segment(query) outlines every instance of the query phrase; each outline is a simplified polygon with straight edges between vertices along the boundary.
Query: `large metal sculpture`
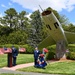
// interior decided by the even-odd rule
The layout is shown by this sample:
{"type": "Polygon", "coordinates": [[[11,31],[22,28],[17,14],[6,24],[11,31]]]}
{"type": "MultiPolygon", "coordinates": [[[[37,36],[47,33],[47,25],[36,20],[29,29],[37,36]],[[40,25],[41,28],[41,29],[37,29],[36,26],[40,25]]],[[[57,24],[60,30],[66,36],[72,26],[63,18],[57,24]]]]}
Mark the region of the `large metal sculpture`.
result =
{"type": "Polygon", "coordinates": [[[58,59],[62,59],[60,58],[65,59],[66,57],[65,55],[66,51],[66,45],[69,43],[74,43],[75,41],[75,33],[68,32],[64,31],[60,23],[52,11],[48,10],[42,12],[42,17],[45,24],[48,30],[49,36],[40,43],[38,47],[40,48],[38,49],[41,49],[50,45],[56,44],[56,58],[58,59]]]}

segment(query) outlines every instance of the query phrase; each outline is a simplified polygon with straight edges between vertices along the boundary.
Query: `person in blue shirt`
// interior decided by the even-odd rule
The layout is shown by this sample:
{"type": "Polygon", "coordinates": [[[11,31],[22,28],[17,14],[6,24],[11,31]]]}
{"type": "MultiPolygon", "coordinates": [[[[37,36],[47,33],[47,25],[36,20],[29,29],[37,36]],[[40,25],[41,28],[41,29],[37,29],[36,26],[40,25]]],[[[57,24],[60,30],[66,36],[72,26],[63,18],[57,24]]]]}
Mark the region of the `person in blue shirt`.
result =
{"type": "Polygon", "coordinates": [[[18,55],[18,51],[13,45],[12,47],[12,54],[13,62],[13,66],[17,65],[16,64],[16,60],[18,55]]]}
{"type": "Polygon", "coordinates": [[[40,54],[38,59],[38,63],[37,63],[36,67],[42,68],[46,68],[44,67],[47,66],[47,64],[44,58],[44,54],[40,54]]]}
{"type": "Polygon", "coordinates": [[[38,49],[38,47],[36,47],[34,51],[34,66],[36,66],[37,62],[40,52],[38,49]]]}

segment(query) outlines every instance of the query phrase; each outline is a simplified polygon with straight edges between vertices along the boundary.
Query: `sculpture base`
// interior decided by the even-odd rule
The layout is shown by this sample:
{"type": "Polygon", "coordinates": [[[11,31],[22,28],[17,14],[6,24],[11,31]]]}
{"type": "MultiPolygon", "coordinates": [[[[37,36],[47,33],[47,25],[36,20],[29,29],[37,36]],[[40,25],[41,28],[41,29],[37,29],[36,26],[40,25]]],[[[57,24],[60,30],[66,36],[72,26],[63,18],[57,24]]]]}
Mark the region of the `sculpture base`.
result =
{"type": "Polygon", "coordinates": [[[66,58],[66,54],[65,43],[62,39],[61,41],[58,41],[56,45],[56,59],[58,59],[61,60],[59,59],[65,60],[66,58]]]}

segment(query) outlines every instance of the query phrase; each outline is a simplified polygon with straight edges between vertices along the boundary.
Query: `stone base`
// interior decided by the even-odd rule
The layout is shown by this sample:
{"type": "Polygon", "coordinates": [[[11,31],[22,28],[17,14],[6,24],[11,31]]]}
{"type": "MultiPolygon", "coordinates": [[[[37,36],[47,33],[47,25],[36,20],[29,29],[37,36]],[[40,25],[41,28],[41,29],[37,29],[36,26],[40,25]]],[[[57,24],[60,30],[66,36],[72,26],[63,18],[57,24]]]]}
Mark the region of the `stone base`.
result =
{"type": "Polygon", "coordinates": [[[61,60],[67,60],[66,57],[65,53],[62,58],[59,59],[61,60]]]}
{"type": "Polygon", "coordinates": [[[58,41],[56,45],[56,59],[60,59],[58,60],[62,59],[62,60],[66,59],[66,54],[65,43],[62,39],[61,41],[58,41]]]}

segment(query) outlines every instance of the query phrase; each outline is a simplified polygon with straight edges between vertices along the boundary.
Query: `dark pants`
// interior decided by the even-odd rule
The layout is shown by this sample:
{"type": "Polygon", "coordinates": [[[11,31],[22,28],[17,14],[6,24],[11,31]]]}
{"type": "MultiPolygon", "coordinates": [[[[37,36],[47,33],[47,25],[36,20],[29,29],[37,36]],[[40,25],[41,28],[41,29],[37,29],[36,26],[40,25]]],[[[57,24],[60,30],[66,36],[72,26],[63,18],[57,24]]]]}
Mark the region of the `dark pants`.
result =
{"type": "Polygon", "coordinates": [[[34,59],[34,65],[37,65],[37,59],[34,59]]]}
{"type": "Polygon", "coordinates": [[[16,59],[18,58],[14,57],[13,58],[13,66],[17,65],[16,64],[16,59]]]}

